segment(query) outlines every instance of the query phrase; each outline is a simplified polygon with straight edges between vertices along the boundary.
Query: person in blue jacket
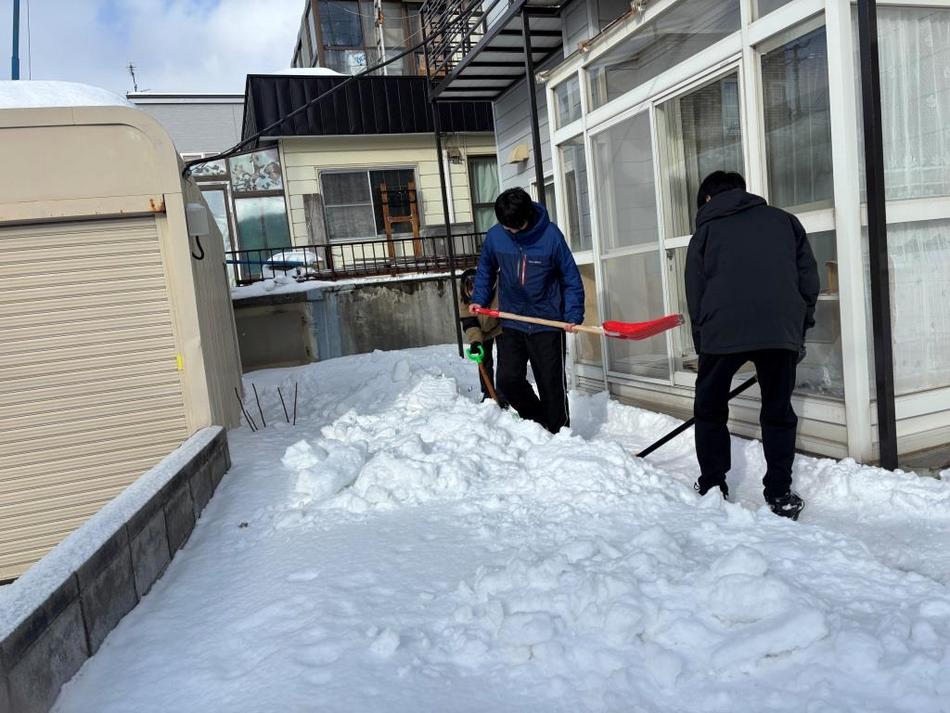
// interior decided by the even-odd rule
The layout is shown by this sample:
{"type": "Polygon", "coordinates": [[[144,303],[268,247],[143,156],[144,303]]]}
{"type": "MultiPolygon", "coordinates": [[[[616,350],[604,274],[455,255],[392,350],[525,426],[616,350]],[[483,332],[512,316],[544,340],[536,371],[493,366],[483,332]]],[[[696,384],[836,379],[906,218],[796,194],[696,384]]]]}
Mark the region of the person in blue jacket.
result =
{"type": "MultiPolygon", "coordinates": [[[[494,204],[498,223],[488,231],[480,256],[470,310],[473,314],[497,292],[499,310],[526,316],[569,322],[568,332],[584,320],[584,288],[576,263],[561,231],[550,220],[544,206],[534,202],[522,188],[514,188],[501,193],[494,204]]],[[[536,421],[554,434],[569,423],[565,368],[566,336],[563,330],[512,320],[502,320],[502,337],[498,343],[497,386],[521,417],[536,421]],[[527,380],[527,364],[530,363],[538,390],[537,396],[527,380]]]]}

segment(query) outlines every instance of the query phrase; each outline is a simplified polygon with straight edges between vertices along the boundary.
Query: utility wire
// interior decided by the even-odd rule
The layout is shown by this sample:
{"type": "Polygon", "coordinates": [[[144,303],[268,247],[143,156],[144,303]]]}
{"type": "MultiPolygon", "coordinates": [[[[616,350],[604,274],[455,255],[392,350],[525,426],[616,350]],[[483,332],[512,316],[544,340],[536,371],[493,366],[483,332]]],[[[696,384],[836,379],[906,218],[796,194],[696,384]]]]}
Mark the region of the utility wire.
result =
{"type": "MultiPolygon", "coordinates": [[[[215,161],[223,160],[242,152],[245,148],[253,144],[268,133],[290,119],[304,112],[314,105],[358,79],[369,75],[395,62],[424,47],[425,39],[405,49],[393,56],[356,74],[351,75],[339,84],[305,103],[282,118],[260,130],[255,134],[243,140],[231,148],[211,156],[186,162],[183,171],[183,175],[187,175],[194,166],[215,161]]],[[[466,22],[480,6],[474,2],[455,22],[466,22]]],[[[494,0],[484,14],[490,13],[501,0],[494,0]]],[[[424,34],[422,26],[418,31],[412,34],[410,38],[417,34],[424,34]]]]}
{"type": "MultiPolygon", "coordinates": [[[[376,13],[368,15],[358,11],[354,11],[340,5],[334,5],[335,9],[349,14],[358,16],[367,19],[376,20],[376,13]]],[[[420,16],[422,12],[417,12],[415,13],[406,13],[405,18],[412,18],[420,16]]]]}

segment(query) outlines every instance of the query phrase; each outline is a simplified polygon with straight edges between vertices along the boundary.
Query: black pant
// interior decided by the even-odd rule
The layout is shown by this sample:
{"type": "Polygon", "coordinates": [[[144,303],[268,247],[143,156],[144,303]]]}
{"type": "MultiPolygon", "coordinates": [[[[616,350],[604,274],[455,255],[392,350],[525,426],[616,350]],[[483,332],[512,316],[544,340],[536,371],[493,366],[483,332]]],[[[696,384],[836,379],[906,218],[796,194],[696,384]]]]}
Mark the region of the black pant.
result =
{"type": "Polygon", "coordinates": [[[569,425],[569,412],[566,392],[565,365],[566,339],[564,333],[559,331],[543,331],[530,334],[514,329],[504,329],[502,337],[499,341],[498,388],[522,418],[535,421],[554,433],[569,425]],[[529,361],[537,384],[539,397],[534,391],[527,380],[527,365],[529,361]]]}
{"type": "Polygon", "coordinates": [[[730,437],[727,427],[729,410],[728,399],[732,378],[747,361],[754,363],[761,393],[760,423],[767,468],[763,481],[766,500],[783,495],[791,488],[797,418],[790,401],[796,379],[797,354],[791,350],[776,349],[733,354],[700,354],[694,406],[696,451],[701,472],[700,485],[705,490],[725,482],[725,477],[731,466],[730,437]]]}
{"type": "MultiPolygon", "coordinates": [[[[494,386],[494,350],[495,338],[487,338],[482,343],[484,357],[482,362],[489,377],[494,386]]],[[[485,381],[479,373],[479,380],[484,401],[492,398],[485,383],[485,381]]],[[[499,393],[499,399],[501,399],[501,394],[499,393]]],[[[496,394],[499,389],[496,388],[496,394]]]]}

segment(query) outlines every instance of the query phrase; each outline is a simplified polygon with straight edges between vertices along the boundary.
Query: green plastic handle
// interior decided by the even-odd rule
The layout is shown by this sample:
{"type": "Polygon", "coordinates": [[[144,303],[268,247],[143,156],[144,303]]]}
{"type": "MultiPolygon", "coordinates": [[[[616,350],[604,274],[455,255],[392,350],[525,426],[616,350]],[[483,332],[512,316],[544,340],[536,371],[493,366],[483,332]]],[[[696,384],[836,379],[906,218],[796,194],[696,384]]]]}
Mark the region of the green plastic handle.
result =
{"type": "Polygon", "coordinates": [[[482,364],[484,359],[484,350],[483,346],[479,345],[477,352],[478,353],[474,352],[469,348],[465,350],[465,354],[467,358],[477,364],[482,364]]]}

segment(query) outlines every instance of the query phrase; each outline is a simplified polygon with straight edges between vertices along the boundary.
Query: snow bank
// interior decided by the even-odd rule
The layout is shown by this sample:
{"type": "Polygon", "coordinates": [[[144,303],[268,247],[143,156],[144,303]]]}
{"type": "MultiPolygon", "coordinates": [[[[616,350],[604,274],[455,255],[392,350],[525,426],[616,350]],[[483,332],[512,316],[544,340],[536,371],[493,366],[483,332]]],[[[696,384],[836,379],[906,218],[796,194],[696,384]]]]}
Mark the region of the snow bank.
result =
{"type": "Polygon", "coordinates": [[[104,89],[80,83],[42,80],[18,80],[16,81],[0,81],[0,109],[11,108],[70,107],[121,106],[132,107],[132,104],[123,98],[104,89]]]}
{"type": "Polygon", "coordinates": [[[234,467],[198,525],[189,548],[66,689],[56,711],[238,710],[252,697],[266,710],[651,711],[943,711],[950,692],[949,483],[808,457],[796,459],[796,483],[809,504],[798,524],[775,517],[762,505],[760,444],[736,439],[731,481],[738,503],[694,495],[695,458],[689,437],[678,439],[645,462],[631,455],[677,421],[595,397],[572,394],[573,429],[555,436],[479,400],[476,370],[445,347],[344,358],[297,369],[252,373],[271,427],[254,434],[244,429],[231,434],[234,467]],[[275,387],[286,392],[300,386],[298,426],[283,423],[275,387]],[[912,553],[888,544],[897,529],[917,543],[912,553]]]}

